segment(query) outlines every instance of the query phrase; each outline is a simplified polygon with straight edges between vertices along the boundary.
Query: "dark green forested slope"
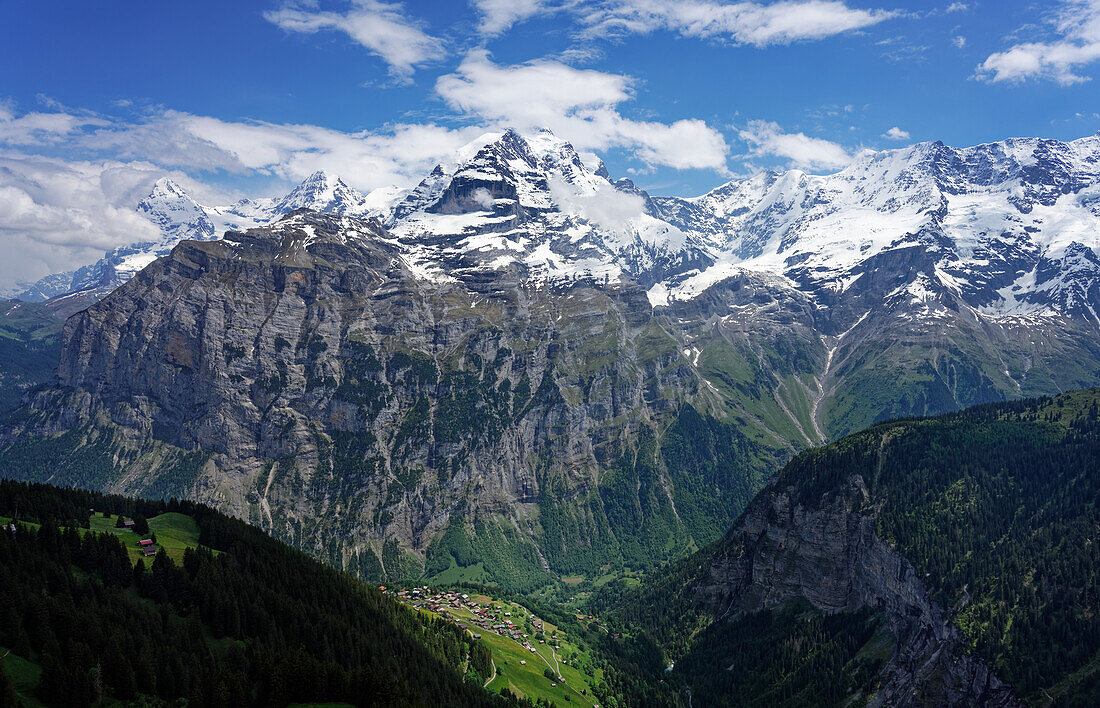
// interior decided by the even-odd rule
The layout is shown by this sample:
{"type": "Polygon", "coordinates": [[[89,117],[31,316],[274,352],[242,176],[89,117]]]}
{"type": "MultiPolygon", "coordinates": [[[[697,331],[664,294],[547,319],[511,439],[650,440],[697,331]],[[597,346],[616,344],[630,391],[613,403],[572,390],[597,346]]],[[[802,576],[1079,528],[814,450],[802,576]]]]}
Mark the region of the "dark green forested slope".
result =
{"type": "Polygon", "coordinates": [[[0,482],[0,517],[18,517],[17,533],[0,533],[0,666],[8,668],[0,673],[0,706],[11,702],[72,706],[108,702],[201,706],[285,705],[289,702],[342,702],[360,705],[516,705],[482,690],[480,674],[489,675],[488,650],[445,622],[427,620],[357,581],[271,539],[258,530],[202,506],[174,502],[148,502],[4,480],[0,482]],[[90,509],[141,517],[174,510],[191,516],[198,523],[200,548],[187,550],[179,566],[160,553],[149,567],[132,565],[118,536],[86,531],[90,509]],[[14,690],[20,679],[37,684],[14,690]]]}
{"type": "MultiPolygon", "coordinates": [[[[753,504],[759,507],[789,492],[791,507],[812,511],[844,492],[858,474],[869,497],[860,512],[873,520],[875,535],[895,547],[913,566],[931,596],[960,630],[965,650],[976,654],[1025,701],[1063,705],[1100,705],[1100,388],[1049,398],[981,406],[945,416],[887,422],[795,457],[753,504]]],[[[733,611],[719,621],[698,600],[697,589],[714,581],[713,562],[732,544],[752,543],[738,521],[727,537],[650,579],[640,590],[612,586],[594,600],[595,607],[614,616],[619,626],[651,636],[678,665],[668,680],[695,688],[694,697],[747,704],[777,702],[835,704],[852,695],[873,693],[878,683],[873,675],[897,646],[881,630],[881,617],[863,611],[824,618],[811,608],[787,605],[754,615],[733,611]],[[740,666],[735,673],[715,667],[740,666]]]]}

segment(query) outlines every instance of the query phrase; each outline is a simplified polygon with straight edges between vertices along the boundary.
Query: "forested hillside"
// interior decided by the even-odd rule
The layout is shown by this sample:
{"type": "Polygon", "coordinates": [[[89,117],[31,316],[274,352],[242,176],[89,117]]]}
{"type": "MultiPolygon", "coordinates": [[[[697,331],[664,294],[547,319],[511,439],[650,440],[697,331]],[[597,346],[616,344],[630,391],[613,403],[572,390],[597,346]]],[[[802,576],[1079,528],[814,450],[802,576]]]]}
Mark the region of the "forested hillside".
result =
{"type": "Polygon", "coordinates": [[[982,406],[946,416],[885,423],[796,457],[754,502],[724,539],[652,578],[639,590],[613,585],[594,600],[594,607],[614,614],[623,629],[651,635],[677,666],[668,676],[701,705],[724,701],[837,705],[853,698],[905,703],[917,698],[1009,705],[1016,701],[1095,706],[1100,699],[1100,558],[1100,389],[1048,398],[982,406]]]}
{"type": "Polygon", "coordinates": [[[264,533],[205,507],[183,502],[151,502],[0,480],[0,517],[18,519],[0,532],[0,674],[0,704],[90,705],[102,700],[170,706],[185,698],[188,706],[276,706],[296,702],[341,702],[359,705],[517,705],[481,689],[481,680],[464,680],[467,665],[488,674],[488,650],[452,625],[423,618],[355,580],[267,537],[264,533]],[[198,546],[186,549],[178,565],[166,552],[158,553],[149,566],[129,559],[121,537],[88,529],[90,512],[152,519],[166,513],[191,516],[199,526],[198,546]]]}

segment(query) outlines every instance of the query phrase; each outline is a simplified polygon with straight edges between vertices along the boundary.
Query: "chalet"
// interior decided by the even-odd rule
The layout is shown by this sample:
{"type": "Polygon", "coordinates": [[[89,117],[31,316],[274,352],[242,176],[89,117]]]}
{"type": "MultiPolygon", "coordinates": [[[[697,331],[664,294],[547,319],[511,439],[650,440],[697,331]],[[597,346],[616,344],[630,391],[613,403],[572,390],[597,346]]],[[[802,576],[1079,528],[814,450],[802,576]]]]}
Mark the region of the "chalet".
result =
{"type": "Polygon", "coordinates": [[[148,547],[153,545],[153,539],[142,539],[137,542],[137,545],[141,547],[148,547]]]}
{"type": "Polygon", "coordinates": [[[135,523],[133,520],[125,520],[122,525],[126,528],[131,529],[134,527],[135,523]]]}
{"type": "Polygon", "coordinates": [[[151,557],[157,555],[158,547],[155,545],[147,545],[142,547],[143,556],[147,557],[151,557]]]}

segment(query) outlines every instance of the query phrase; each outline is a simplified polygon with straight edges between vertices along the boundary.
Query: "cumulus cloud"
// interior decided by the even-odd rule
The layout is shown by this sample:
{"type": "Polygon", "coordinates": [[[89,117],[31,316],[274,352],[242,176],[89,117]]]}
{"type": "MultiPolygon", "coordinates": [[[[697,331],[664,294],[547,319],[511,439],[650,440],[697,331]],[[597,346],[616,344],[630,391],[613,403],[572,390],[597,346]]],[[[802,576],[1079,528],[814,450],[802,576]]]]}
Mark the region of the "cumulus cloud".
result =
{"type": "Polygon", "coordinates": [[[475,7],[481,17],[479,28],[480,33],[486,36],[498,36],[516,24],[552,9],[551,3],[546,0],[471,0],[471,4],[475,7]]]}
{"type": "Polygon", "coordinates": [[[961,49],[965,48],[967,39],[963,36],[959,35],[953,37],[951,41],[953,45],[957,48],[961,49]]]}
{"type": "Polygon", "coordinates": [[[728,148],[721,133],[700,120],[688,119],[667,123],[628,119],[619,112],[618,106],[633,99],[634,80],[629,76],[575,68],[553,60],[538,60],[516,65],[496,65],[484,50],[469,53],[455,72],[437,79],[436,90],[451,107],[495,124],[530,130],[546,127],[573,143],[580,150],[626,149],[648,164],[679,168],[704,168],[724,170],[728,148]]]}
{"type": "Polygon", "coordinates": [[[746,128],[739,131],[739,138],[750,146],[750,155],[757,157],[778,157],[797,167],[809,170],[823,169],[838,170],[848,165],[854,157],[841,145],[824,139],[807,136],[803,133],[785,133],[777,123],[763,120],[755,120],[749,122],[746,128]]]}
{"type": "Polygon", "coordinates": [[[908,131],[904,130],[897,126],[895,126],[887,130],[882,137],[892,140],[904,141],[910,139],[910,134],[908,131]]]}
{"type": "Polygon", "coordinates": [[[992,54],[976,69],[975,76],[988,82],[1002,82],[1017,83],[1029,80],[1051,80],[1060,85],[1066,86],[1089,80],[1079,70],[1100,59],[1100,0],[1063,0],[1060,7],[1051,20],[1056,36],[1056,40],[1018,43],[1003,51],[992,54]]]}
{"type": "Polygon", "coordinates": [[[416,68],[444,56],[444,46],[441,40],[425,32],[419,23],[405,15],[403,4],[385,3],[378,0],[353,0],[349,8],[341,12],[320,10],[314,2],[288,3],[279,9],[265,12],[264,18],[288,32],[310,34],[325,31],[337,31],[343,33],[388,64],[392,76],[399,81],[409,82],[416,68]]]}
{"type": "Polygon", "coordinates": [[[677,2],[662,0],[614,0],[594,6],[580,14],[588,36],[602,36],[608,34],[642,34],[660,30],[672,31],[686,37],[725,39],[736,43],[761,46],[819,39],[868,27],[893,17],[896,13],[884,10],[852,8],[839,0],[783,0],[769,4],[750,2],[723,3],[712,0],[684,0],[677,2]]]}

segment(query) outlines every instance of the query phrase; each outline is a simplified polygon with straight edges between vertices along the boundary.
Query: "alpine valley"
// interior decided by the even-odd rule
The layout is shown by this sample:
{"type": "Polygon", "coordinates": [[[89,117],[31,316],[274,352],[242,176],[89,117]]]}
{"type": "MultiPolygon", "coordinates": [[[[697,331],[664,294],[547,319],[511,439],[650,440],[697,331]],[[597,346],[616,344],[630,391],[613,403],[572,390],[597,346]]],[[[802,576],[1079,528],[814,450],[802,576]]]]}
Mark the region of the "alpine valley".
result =
{"type": "Polygon", "coordinates": [[[93,265],[38,282],[5,308],[5,378],[29,389],[4,424],[2,462],[9,477],[150,497],[175,496],[210,504],[368,580],[458,577],[532,591],[559,576],[597,577],[622,568],[645,570],[719,539],[768,479],[796,452],[889,419],[1100,385],[1100,134],[1071,142],[1021,138],[962,150],[935,143],[864,154],[832,176],[764,172],[691,199],[655,197],[609,174],[552,133],[483,135],[412,188],[361,195],[331,175],[316,173],[285,197],[206,208],[166,179],[137,207],[161,229],[162,239],[113,251],[93,265]],[[31,345],[57,348],[58,368],[19,369],[31,345]]]}
{"type": "MultiPolygon", "coordinates": [[[[165,637],[188,616],[250,648],[236,668],[221,670],[180,642],[180,684],[199,697],[206,670],[224,691],[264,703],[267,664],[293,650],[241,606],[202,604],[204,563],[225,573],[261,552],[320,578],[327,570],[258,539],[227,545],[210,528],[250,535],[236,517],[347,573],[324,580],[414,639],[400,640],[445,667],[429,687],[411,670],[387,683],[388,666],[331,668],[336,679],[280,688],[304,700],[356,696],[376,684],[406,702],[447,694],[454,705],[497,700],[480,690],[511,670],[500,647],[360,594],[355,579],[404,586],[466,584],[539,609],[558,626],[546,671],[538,690],[517,695],[610,705],[795,705],[1092,704],[1100,690],[1100,626],[1096,621],[1096,455],[1100,388],[1100,369],[1100,134],[1071,142],[1022,138],[960,150],[936,143],[862,154],[836,175],[762,172],[692,199],[651,196],[550,132],[482,135],[412,187],[361,194],[336,177],[316,172],[285,197],[206,207],[165,178],[137,206],[161,237],[111,251],[96,263],[38,281],[2,306],[0,454],[9,520],[34,500],[34,550],[9,541],[24,583],[36,584],[35,556],[95,570],[95,552],[121,558],[114,539],[82,542],[76,532],[88,503],[127,513],[148,508],[158,524],[197,525],[182,572],[159,557],[151,575],[108,572],[90,585],[118,583],[118,605],[138,614],[138,595],[161,607],[165,637]],[[143,502],[16,483],[41,482],[157,501],[143,502]],[[585,687],[564,683],[565,639],[585,687]],[[190,590],[157,589],[175,572],[190,590]]],[[[1,629],[58,681],[26,682],[25,696],[95,695],[104,688],[83,664],[58,665],[9,611],[1,629]]],[[[108,678],[110,695],[173,694],[158,681],[129,682],[108,678]]],[[[304,666],[332,662],[331,639],[311,634],[304,666]]]]}

